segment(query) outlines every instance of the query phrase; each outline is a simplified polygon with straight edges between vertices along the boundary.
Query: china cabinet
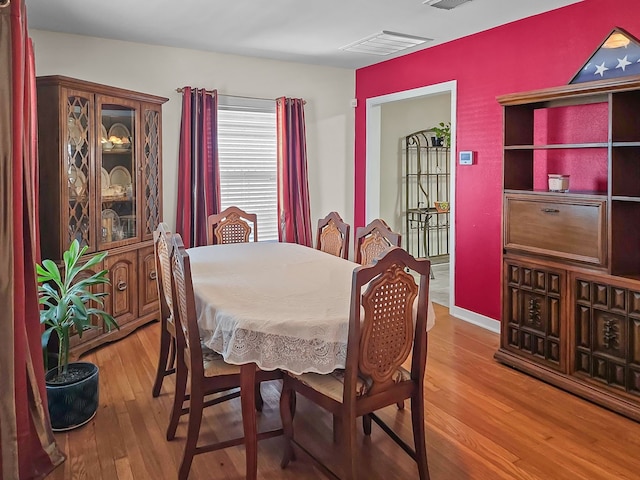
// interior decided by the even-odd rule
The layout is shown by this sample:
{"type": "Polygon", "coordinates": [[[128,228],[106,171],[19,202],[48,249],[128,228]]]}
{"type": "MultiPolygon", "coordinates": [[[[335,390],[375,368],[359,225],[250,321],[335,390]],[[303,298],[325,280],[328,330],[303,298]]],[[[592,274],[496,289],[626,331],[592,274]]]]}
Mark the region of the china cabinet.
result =
{"type": "Polygon", "coordinates": [[[109,251],[102,267],[109,270],[110,283],[104,308],[116,318],[121,329],[108,331],[99,324],[93,329],[74,336],[71,354],[75,357],[103,343],[121,338],[141,325],[158,318],[159,312],[155,283],[156,273],[153,258],[153,232],[161,219],[161,107],[166,98],[131,91],[61,76],[37,77],[41,248],[42,257],[58,261],[74,238],[88,248],[87,253],[109,251]]]}
{"type": "Polygon", "coordinates": [[[417,257],[429,256],[432,260],[439,257],[441,261],[447,261],[449,252],[449,176],[449,147],[442,145],[442,139],[438,139],[432,130],[422,130],[406,136],[404,140],[405,170],[405,250],[417,257]]]}
{"type": "Polygon", "coordinates": [[[611,82],[592,82],[503,96],[498,98],[504,110],[504,131],[503,258],[501,344],[495,357],[500,361],[606,407],[640,421],[640,114],[640,77],[632,77],[611,82]],[[568,191],[556,192],[547,185],[547,176],[569,175],[568,191]]]}

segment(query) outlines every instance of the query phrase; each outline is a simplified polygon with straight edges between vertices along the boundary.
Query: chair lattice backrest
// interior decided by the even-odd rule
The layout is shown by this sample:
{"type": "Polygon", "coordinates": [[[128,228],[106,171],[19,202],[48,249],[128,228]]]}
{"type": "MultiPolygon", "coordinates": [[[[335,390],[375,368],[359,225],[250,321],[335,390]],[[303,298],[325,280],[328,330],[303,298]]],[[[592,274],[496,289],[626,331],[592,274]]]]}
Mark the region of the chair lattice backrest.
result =
{"type": "Polygon", "coordinates": [[[243,243],[249,242],[251,233],[253,232],[253,240],[257,242],[257,215],[248,213],[234,206],[227,208],[221,213],[209,216],[207,222],[207,234],[208,244],[220,244],[243,243]]]}
{"type": "Polygon", "coordinates": [[[172,286],[171,275],[171,257],[173,246],[172,234],[165,223],[160,223],[154,234],[154,247],[156,258],[156,272],[160,272],[158,284],[159,296],[161,304],[161,313],[169,322],[173,322],[173,306],[171,284],[172,286]]]}
{"type": "Polygon", "coordinates": [[[376,257],[391,247],[395,246],[399,247],[401,244],[401,235],[392,231],[384,221],[380,219],[376,219],[365,227],[361,227],[357,229],[355,244],[355,262],[364,265],[371,264],[376,257]]]}
{"type": "Polygon", "coordinates": [[[189,256],[179,234],[174,234],[173,239],[172,270],[173,288],[176,305],[174,312],[176,318],[178,346],[179,350],[182,342],[184,342],[185,353],[190,363],[189,368],[192,375],[202,374],[203,365],[202,360],[202,352],[196,314],[195,301],[189,256]]]}
{"type": "Polygon", "coordinates": [[[324,218],[318,221],[318,226],[316,248],[324,252],[347,259],[348,251],[350,226],[344,222],[337,212],[331,212],[324,218]]]}
{"type": "MultiPolygon", "coordinates": [[[[426,327],[430,262],[425,259],[417,260],[401,248],[391,247],[380,257],[371,264],[360,267],[354,272],[349,340],[348,357],[355,352],[353,346],[357,347],[357,366],[355,357],[348,359],[347,366],[357,370],[358,375],[371,381],[370,393],[376,393],[398,382],[395,375],[413,350],[413,360],[416,374],[424,373],[426,358],[426,327]],[[418,286],[412,273],[408,272],[407,268],[419,276],[418,286]],[[421,349],[423,345],[425,350],[423,355],[421,349]],[[414,306],[417,297],[417,310],[414,306]]],[[[351,377],[355,380],[355,374],[351,377]]]]}

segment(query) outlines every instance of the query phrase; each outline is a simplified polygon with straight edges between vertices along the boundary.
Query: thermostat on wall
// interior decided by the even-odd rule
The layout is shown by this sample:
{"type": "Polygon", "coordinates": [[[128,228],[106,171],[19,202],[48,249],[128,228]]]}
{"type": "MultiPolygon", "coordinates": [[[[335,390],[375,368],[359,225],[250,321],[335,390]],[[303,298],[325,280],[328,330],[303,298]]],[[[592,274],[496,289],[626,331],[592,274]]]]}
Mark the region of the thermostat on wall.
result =
{"type": "Polygon", "coordinates": [[[471,151],[460,151],[459,154],[459,164],[462,165],[471,165],[475,163],[475,152],[471,151]]]}

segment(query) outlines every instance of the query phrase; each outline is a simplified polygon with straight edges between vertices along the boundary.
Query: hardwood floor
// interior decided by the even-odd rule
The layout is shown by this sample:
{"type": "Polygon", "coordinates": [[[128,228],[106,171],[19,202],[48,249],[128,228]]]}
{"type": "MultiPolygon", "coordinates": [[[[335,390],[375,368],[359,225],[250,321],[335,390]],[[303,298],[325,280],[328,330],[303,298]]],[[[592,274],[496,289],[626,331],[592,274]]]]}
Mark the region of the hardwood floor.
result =
{"type": "MultiPolygon", "coordinates": [[[[436,305],[437,322],[429,337],[426,388],[426,426],[430,473],[433,480],[498,479],[556,480],[640,479],[640,424],[629,420],[495,362],[492,357],[498,346],[497,335],[449,316],[447,308],[436,305]]],[[[122,480],[175,479],[181,458],[186,430],[186,416],[182,420],[175,440],[167,443],[165,434],[171,402],[172,377],[166,378],[160,397],[152,398],[151,391],[159,340],[159,323],[142,328],[127,338],[86,355],[85,359],[100,366],[100,408],[94,420],[78,430],[56,436],[69,458],[47,478],[51,480],[88,479],[122,480]]],[[[417,469],[413,461],[374,424],[371,439],[365,438],[359,429],[361,478],[369,480],[403,480],[417,478],[417,469]]],[[[300,397],[295,421],[296,437],[337,473],[340,447],[332,443],[331,416],[300,397]]],[[[273,438],[259,443],[258,476],[262,479],[325,479],[304,453],[298,451],[298,459],[282,471],[279,466],[282,438],[273,438]]],[[[242,479],[244,472],[244,451],[241,446],[196,456],[189,479],[242,479]]],[[[206,409],[201,432],[201,440],[242,434],[240,403],[238,399],[206,409]]],[[[263,386],[265,406],[259,417],[259,429],[279,426],[278,400],[279,383],[273,382],[263,386]]],[[[412,445],[409,408],[401,412],[392,406],[381,414],[412,445]]]]}

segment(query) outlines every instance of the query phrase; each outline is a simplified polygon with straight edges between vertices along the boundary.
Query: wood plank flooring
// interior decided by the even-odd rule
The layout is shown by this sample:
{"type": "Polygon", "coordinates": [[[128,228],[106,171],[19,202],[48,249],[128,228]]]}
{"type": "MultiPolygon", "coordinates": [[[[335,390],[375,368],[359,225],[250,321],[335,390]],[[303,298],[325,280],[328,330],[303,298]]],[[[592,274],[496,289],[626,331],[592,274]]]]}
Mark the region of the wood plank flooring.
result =
{"type": "MultiPolygon", "coordinates": [[[[487,479],[570,480],[640,479],[640,424],[634,422],[495,362],[492,357],[498,346],[499,336],[450,316],[447,308],[436,305],[437,322],[430,334],[426,384],[426,427],[430,473],[433,480],[487,479]]],[[[159,327],[157,323],[142,328],[127,338],[99,349],[83,357],[100,367],[100,408],[94,420],[77,430],[56,436],[68,459],[47,478],[51,480],[99,479],[112,480],[175,479],[182,455],[186,430],[186,417],[182,418],[175,441],[166,442],[165,434],[174,382],[172,377],[166,378],[160,397],[152,398],[151,391],[159,341],[159,327]]],[[[403,480],[417,478],[417,470],[412,460],[374,424],[372,437],[364,438],[359,423],[361,478],[369,480],[403,480]]],[[[295,425],[296,437],[333,470],[339,472],[339,446],[332,443],[331,416],[299,397],[295,425]]],[[[260,479],[318,479],[325,478],[303,452],[298,451],[298,459],[282,471],[279,466],[282,438],[273,438],[259,443],[258,475],[260,479]]],[[[225,450],[196,456],[189,479],[242,479],[244,475],[244,447],[234,447],[225,450]]],[[[236,400],[206,409],[201,432],[201,442],[242,434],[240,402],[236,400]]],[[[280,387],[277,381],[263,385],[264,411],[259,416],[259,428],[270,429],[279,426],[278,400],[280,387]]],[[[381,414],[411,445],[410,411],[390,407],[381,414]]]]}

